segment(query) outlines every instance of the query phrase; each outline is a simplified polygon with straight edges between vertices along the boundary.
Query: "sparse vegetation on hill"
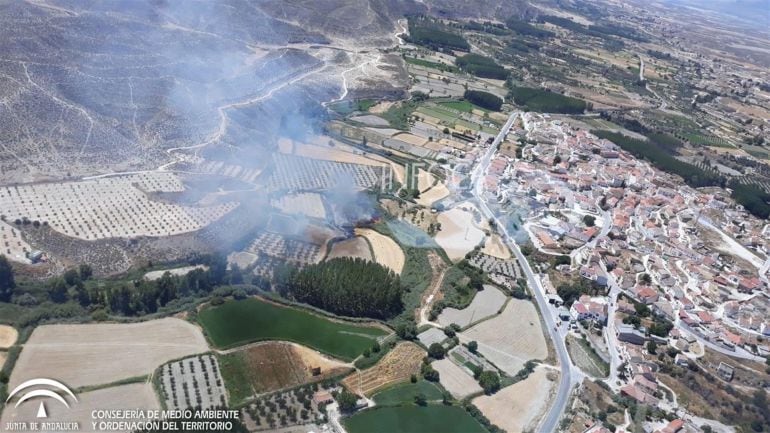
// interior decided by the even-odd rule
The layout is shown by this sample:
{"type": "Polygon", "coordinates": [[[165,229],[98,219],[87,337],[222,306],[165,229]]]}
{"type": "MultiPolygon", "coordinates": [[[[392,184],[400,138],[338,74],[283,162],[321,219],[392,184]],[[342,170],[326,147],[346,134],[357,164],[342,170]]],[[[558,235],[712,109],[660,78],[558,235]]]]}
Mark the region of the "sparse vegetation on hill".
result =
{"type": "Polygon", "coordinates": [[[474,104],[486,109],[494,111],[500,111],[503,101],[502,99],[488,92],[472,90],[466,90],[464,94],[464,98],[474,104]]]}
{"type": "Polygon", "coordinates": [[[552,113],[581,114],[586,110],[587,106],[585,101],[575,98],[566,96],[543,89],[513,86],[510,91],[509,96],[512,97],[515,103],[533,111],[552,113]]]}
{"type": "Polygon", "coordinates": [[[504,68],[496,63],[494,59],[476,54],[469,54],[455,58],[458,67],[467,72],[479,77],[503,80],[507,79],[509,72],[504,68]]]}
{"type": "Polygon", "coordinates": [[[400,279],[395,273],[379,264],[358,258],[344,257],[316,264],[294,272],[279,286],[282,293],[298,301],[310,304],[336,314],[358,317],[369,317],[381,319],[388,319],[400,313],[403,309],[402,294],[403,290],[400,279]]]}

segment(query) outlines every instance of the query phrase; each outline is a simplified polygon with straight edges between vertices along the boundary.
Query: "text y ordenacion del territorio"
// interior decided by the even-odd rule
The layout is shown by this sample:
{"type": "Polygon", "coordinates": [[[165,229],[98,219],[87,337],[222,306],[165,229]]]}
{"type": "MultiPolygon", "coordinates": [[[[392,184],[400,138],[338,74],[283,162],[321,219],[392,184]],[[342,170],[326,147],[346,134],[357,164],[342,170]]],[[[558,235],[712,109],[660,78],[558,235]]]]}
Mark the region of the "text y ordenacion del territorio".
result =
{"type": "Polygon", "coordinates": [[[239,410],[155,410],[127,409],[125,410],[94,410],[91,414],[91,426],[93,430],[102,432],[113,431],[160,430],[170,430],[211,432],[231,430],[233,426],[233,420],[239,419],[239,410]]]}

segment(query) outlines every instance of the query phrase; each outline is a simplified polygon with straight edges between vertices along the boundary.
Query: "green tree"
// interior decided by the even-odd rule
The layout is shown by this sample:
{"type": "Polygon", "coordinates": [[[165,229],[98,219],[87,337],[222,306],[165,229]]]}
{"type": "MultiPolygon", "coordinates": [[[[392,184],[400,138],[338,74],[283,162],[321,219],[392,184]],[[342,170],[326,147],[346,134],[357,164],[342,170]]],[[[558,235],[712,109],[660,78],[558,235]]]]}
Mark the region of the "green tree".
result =
{"type": "Polygon", "coordinates": [[[427,404],[427,400],[425,395],[421,393],[417,393],[419,394],[415,395],[414,400],[415,404],[419,406],[426,406],[427,404]]]}
{"type": "Polygon", "coordinates": [[[91,266],[87,264],[80,264],[78,270],[80,279],[83,281],[87,281],[93,275],[93,271],[91,266]]]}
{"type": "Polygon", "coordinates": [[[583,217],[583,221],[584,223],[587,227],[591,227],[595,226],[595,217],[591,215],[586,215],[583,217]]]}
{"type": "Polygon", "coordinates": [[[493,371],[488,370],[481,373],[478,378],[478,382],[486,394],[492,394],[500,389],[501,384],[499,374],[493,371]]]}
{"type": "Polygon", "coordinates": [[[336,399],[342,412],[350,413],[355,410],[356,406],[357,399],[356,395],[353,394],[348,391],[343,389],[337,396],[336,399]]]}
{"type": "Polygon", "coordinates": [[[446,352],[444,348],[441,344],[437,343],[434,343],[430,345],[428,349],[428,353],[431,358],[438,359],[443,359],[446,353],[446,352]]]}
{"type": "Polygon", "coordinates": [[[73,286],[78,282],[80,281],[80,277],[78,271],[75,269],[70,269],[65,272],[63,277],[65,282],[68,286],[73,286]]]}
{"type": "Polygon", "coordinates": [[[10,302],[14,290],[16,287],[13,270],[8,260],[4,255],[0,255],[0,302],[10,302]]]}
{"type": "Polygon", "coordinates": [[[478,343],[475,341],[470,341],[469,343],[468,341],[467,347],[470,352],[475,354],[477,352],[478,348],[478,343]]]}
{"type": "Polygon", "coordinates": [[[49,295],[50,299],[54,302],[59,303],[63,303],[67,301],[68,289],[66,282],[63,278],[57,278],[53,283],[50,290],[49,295]]]}
{"type": "Polygon", "coordinates": [[[653,355],[657,353],[657,343],[656,343],[653,341],[649,341],[647,344],[647,351],[651,354],[653,355]]]}

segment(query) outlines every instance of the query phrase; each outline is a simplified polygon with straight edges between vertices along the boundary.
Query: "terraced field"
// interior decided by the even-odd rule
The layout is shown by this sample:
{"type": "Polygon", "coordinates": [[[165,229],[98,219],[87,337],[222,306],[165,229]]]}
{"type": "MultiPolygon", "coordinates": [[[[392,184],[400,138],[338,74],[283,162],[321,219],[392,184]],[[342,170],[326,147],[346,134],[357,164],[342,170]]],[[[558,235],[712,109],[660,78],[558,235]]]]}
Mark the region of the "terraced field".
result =
{"type": "Polygon", "coordinates": [[[395,383],[408,380],[412,374],[419,373],[422,360],[427,354],[422,348],[412,342],[405,342],[399,344],[386,355],[374,366],[366,370],[356,372],[344,379],[343,384],[353,392],[363,395],[369,396],[379,390],[395,383]]]}

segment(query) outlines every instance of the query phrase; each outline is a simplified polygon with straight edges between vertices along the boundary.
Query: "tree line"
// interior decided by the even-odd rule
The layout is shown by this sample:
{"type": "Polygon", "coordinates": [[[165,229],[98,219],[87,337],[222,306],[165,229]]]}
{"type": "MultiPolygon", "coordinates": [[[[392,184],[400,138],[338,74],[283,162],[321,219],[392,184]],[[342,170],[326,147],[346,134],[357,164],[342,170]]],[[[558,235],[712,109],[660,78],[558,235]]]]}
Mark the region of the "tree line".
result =
{"type": "Polygon", "coordinates": [[[408,21],[409,35],[403,37],[405,40],[412,43],[425,46],[435,51],[439,51],[445,49],[468,51],[470,50],[470,45],[461,35],[445,30],[437,24],[429,21],[423,17],[419,18],[410,18],[408,21]]]}
{"type": "Polygon", "coordinates": [[[564,95],[544,89],[514,86],[511,85],[509,95],[517,105],[523,106],[530,110],[549,113],[581,114],[586,110],[587,106],[586,102],[582,100],[564,95]]]}
{"type": "Polygon", "coordinates": [[[468,54],[466,55],[457,57],[455,61],[458,67],[467,72],[478,77],[502,80],[506,80],[510,72],[496,63],[494,59],[484,56],[476,54],[468,54]]]}
{"type": "Polygon", "coordinates": [[[379,319],[389,319],[399,314],[403,309],[402,295],[404,290],[399,276],[389,269],[379,264],[364,259],[344,257],[308,266],[300,270],[295,268],[278,277],[276,282],[279,292],[285,297],[309,304],[336,314],[354,317],[369,317],[379,319]]]}
{"type": "Polygon", "coordinates": [[[161,278],[152,281],[141,278],[131,281],[109,281],[91,282],[93,271],[90,265],[83,264],[76,268],[67,270],[62,276],[51,279],[41,284],[48,299],[38,299],[39,294],[18,288],[15,282],[12,270],[5,256],[0,256],[0,301],[16,303],[20,305],[33,306],[49,301],[55,304],[76,303],[90,311],[104,310],[116,314],[130,316],[154,313],[172,301],[181,298],[208,294],[217,286],[228,283],[239,284],[244,281],[239,269],[235,268],[228,273],[226,259],[219,255],[203,255],[190,258],[189,265],[205,265],[207,269],[197,268],[184,275],[173,275],[166,272],[161,278]]]}
{"type": "Polygon", "coordinates": [[[732,192],[731,196],[735,201],[743,206],[746,211],[759,218],[764,219],[770,218],[770,194],[762,188],[752,184],[743,184],[736,180],[731,180],[728,185],[732,192]]]}
{"type": "Polygon", "coordinates": [[[466,90],[464,93],[464,98],[470,102],[480,107],[494,111],[500,111],[503,103],[502,99],[488,92],[473,90],[466,90]]]}

